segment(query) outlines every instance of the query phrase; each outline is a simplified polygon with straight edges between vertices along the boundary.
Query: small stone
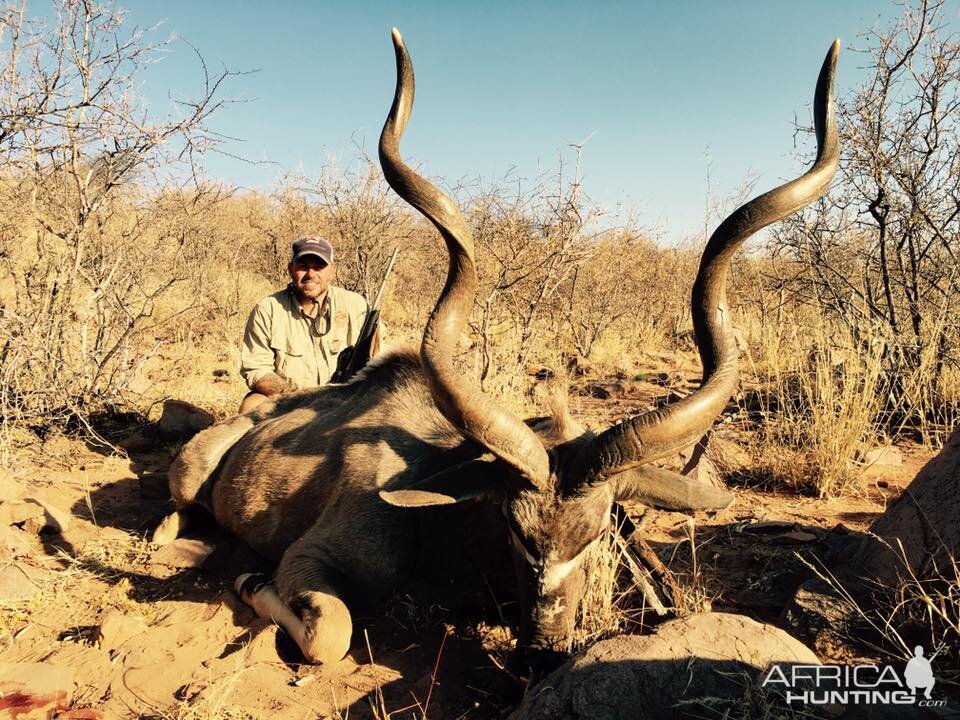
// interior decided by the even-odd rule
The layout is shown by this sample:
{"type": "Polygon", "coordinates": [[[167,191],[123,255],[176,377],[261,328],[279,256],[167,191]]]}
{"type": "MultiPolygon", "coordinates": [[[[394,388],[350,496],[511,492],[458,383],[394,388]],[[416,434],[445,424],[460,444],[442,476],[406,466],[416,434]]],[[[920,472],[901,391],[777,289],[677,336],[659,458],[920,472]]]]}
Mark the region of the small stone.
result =
{"type": "Polygon", "coordinates": [[[28,520],[44,516],[45,512],[43,506],[33,501],[23,500],[9,501],[0,503],[0,525],[19,525],[24,523],[28,520]]]}
{"type": "Polygon", "coordinates": [[[198,539],[180,538],[163,546],[154,552],[150,558],[151,562],[157,564],[179,569],[184,568],[200,568],[213,553],[216,547],[198,539]]]}
{"type": "Polygon", "coordinates": [[[720,469],[715,461],[715,439],[711,433],[702,437],[696,442],[681,449],[672,462],[668,461],[671,467],[687,478],[699,481],[719,490],[725,491],[726,487],[720,469]]]}
{"type": "Polygon", "coordinates": [[[164,402],[162,413],[157,425],[161,431],[169,435],[185,436],[192,435],[212,425],[215,421],[214,415],[205,410],[185,401],[171,399],[164,402]]]}
{"type": "Polygon", "coordinates": [[[33,517],[25,524],[25,528],[38,533],[47,531],[59,533],[69,528],[72,516],[44,498],[32,496],[25,499],[25,502],[31,502],[40,506],[43,511],[42,517],[33,517]]]}
{"type": "Polygon", "coordinates": [[[30,550],[29,536],[21,530],[17,528],[0,524],[0,558],[5,556],[9,558],[15,558],[28,555],[30,550]]]}
{"type": "Polygon", "coordinates": [[[99,535],[102,541],[121,542],[126,543],[131,541],[133,537],[130,532],[122,529],[109,526],[104,526],[99,528],[99,535]]]}
{"type": "Polygon", "coordinates": [[[18,500],[25,496],[27,492],[25,484],[15,479],[10,472],[0,467],[0,501],[18,500]]]}
{"type": "MultiPolygon", "coordinates": [[[[727,475],[739,472],[751,467],[753,460],[749,452],[735,442],[714,435],[711,438],[708,453],[720,470],[727,475]]],[[[729,415],[724,419],[730,419],[729,415]]]]}
{"type": "Polygon", "coordinates": [[[148,627],[143,617],[136,615],[126,615],[115,609],[110,609],[103,614],[95,639],[98,647],[104,650],[114,650],[127,640],[145,631],[148,627]]]}
{"type": "Polygon", "coordinates": [[[830,657],[839,656],[848,645],[851,629],[856,617],[856,610],[838,590],[818,578],[814,578],[805,582],[796,592],[793,598],[784,609],[782,616],[784,622],[791,631],[810,644],[817,653],[830,657]]]}
{"type": "Polygon", "coordinates": [[[0,663],[0,709],[4,708],[3,699],[17,697],[16,705],[10,705],[8,709],[17,713],[10,716],[20,720],[38,720],[52,717],[59,711],[68,710],[74,688],[73,671],[66,667],[56,666],[45,663],[26,663],[20,662],[15,664],[0,663]]]}
{"type": "Polygon", "coordinates": [[[317,676],[310,674],[296,678],[291,684],[296,687],[303,687],[315,682],[317,676]]]}
{"type": "Polygon", "coordinates": [[[14,563],[0,567],[0,602],[6,602],[10,603],[28,600],[40,592],[40,588],[31,579],[27,571],[19,564],[14,563]]]}
{"type": "Polygon", "coordinates": [[[817,536],[813,533],[800,530],[788,532],[778,536],[778,539],[791,542],[802,543],[812,542],[817,540],[817,536]]]}
{"type": "Polygon", "coordinates": [[[901,451],[894,446],[881,446],[873,449],[867,452],[864,457],[864,465],[873,467],[877,466],[896,467],[900,467],[903,462],[903,457],[901,451]]]}

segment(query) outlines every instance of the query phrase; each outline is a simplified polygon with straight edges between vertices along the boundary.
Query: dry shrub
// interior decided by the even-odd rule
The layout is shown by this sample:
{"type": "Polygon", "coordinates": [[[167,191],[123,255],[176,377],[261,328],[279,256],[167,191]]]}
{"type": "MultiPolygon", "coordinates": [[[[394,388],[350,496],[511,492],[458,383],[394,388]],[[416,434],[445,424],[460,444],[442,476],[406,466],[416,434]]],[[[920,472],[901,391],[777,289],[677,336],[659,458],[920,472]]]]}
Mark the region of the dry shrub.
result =
{"type": "Polygon", "coordinates": [[[616,530],[610,527],[589,551],[584,560],[586,586],[573,636],[575,649],[586,647],[599,640],[622,631],[631,609],[624,602],[626,592],[620,588],[622,573],[628,569],[622,545],[616,541],[616,530]]]}
{"type": "Polygon", "coordinates": [[[943,0],[904,3],[902,13],[886,28],[873,26],[862,35],[863,54],[868,61],[859,84],[837,100],[837,120],[844,159],[827,195],[773,228],[772,254],[785,262],[770,268],[778,284],[790,296],[822,306],[833,324],[843,324],[854,336],[878,336],[883,338],[883,392],[888,394],[891,430],[916,429],[924,441],[940,443],[945,425],[957,421],[957,394],[944,395],[943,373],[960,367],[958,348],[960,259],[955,248],[960,221],[956,200],[960,186],[957,159],[960,152],[960,55],[956,51],[959,37],[949,21],[953,12],[943,0]]]}
{"type": "Polygon", "coordinates": [[[180,217],[198,218],[219,195],[198,183],[188,191],[171,174],[198,177],[190,159],[218,142],[205,124],[222,103],[218,88],[230,73],[208,76],[200,63],[201,87],[194,102],[181,101],[179,116],[158,120],[150,116],[138,95],[138,73],[155,59],[159,49],[142,32],[124,27],[122,13],[111,4],[79,3],[64,0],[42,19],[29,17],[24,3],[0,14],[0,32],[6,39],[7,62],[0,83],[5,130],[0,145],[4,174],[0,190],[0,264],[5,288],[0,317],[0,420],[5,431],[13,424],[64,422],[70,419],[85,423],[89,413],[115,402],[157,343],[149,336],[163,320],[155,314],[155,303],[186,277],[193,223],[168,223],[165,200],[172,197],[180,217]]]}
{"type": "MultiPolygon", "coordinates": [[[[886,413],[891,431],[901,435],[913,430],[923,444],[929,447],[939,448],[960,421],[960,367],[943,362],[942,354],[945,349],[933,344],[928,344],[918,348],[912,365],[897,363],[899,370],[892,380],[887,380],[886,413]]],[[[960,344],[955,336],[946,346],[951,351],[960,344]]],[[[936,325],[941,325],[946,319],[941,315],[936,321],[936,325]]],[[[936,333],[946,333],[947,329],[936,327],[936,333]]],[[[896,351],[896,344],[889,345],[896,351]]]]}
{"type": "Polygon", "coordinates": [[[858,622],[849,625],[856,633],[848,638],[854,648],[866,643],[874,645],[873,649],[908,660],[913,657],[916,644],[923,644],[928,660],[935,652],[938,659],[934,670],[938,681],[960,685],[960,560],[949,553],[943,566],[933,569],[922,579],[913,572],[902,546],[893,547],[882,538],[874,536],[875,540],[886,545],[898,556],[897,565],[904,572],[894,586],[880,586],[866,578],[868,597],[862,598],[863,592],[854,593],[826,568],[805,563],[820,579],[830,586],[853,612],[858,622]]]}
{"type": "Polygon", "coordinates": [[[619,530],[611,526],[585,556],[586,586],[574,632],[574,648],[584,648],[603,638],[624,632],[641,632],[652,624],[669,617],[710,611],[716,596],[708,588],[699,560],[694,520],[690,519],[686,527],[686,539],[674,548],[674,556],[666,573],[675,590],[659,584],[638,559],[628,542],[621,537],[619,530]],[[651,607],[646,591],[655,593],[661,606],[651,607]],[[688,549],[688,557],[677,557],[688,549]],[[684,567],[683,571],[673,571],[678,566],[684,567]]]}
{"type": "Polygon", "coordinates": [[[752,449],[756,465],[747,471],[750,481],[763,480],[775,487],[782,485],[794,490],[811,491],[822,497],[841,495],[855,488],[864,454],[875,442],[882,401],[879,393],[882,375],[881,347],[878,343],[856,342],[839,327],[832,331],[826,319],[815,312],[808,315],[809,324],[791,323],[763,326],[748,356],[748,369],[752,380],[758,384],[757,390],[747,395],[747,410],[761,417],[752,449]]]}
{"type": "Polygon", "coordinates": [[[716,594],[710,591],[699,560],[695,520],[689,517],[685,525],[685,540],[680,547],[686,547],[689,552],[689,560],[687,572],[676,573],[676,579],[682,595],[677,610],[682,614],[691,613],[710,612],[716,599],[716,594]]]}

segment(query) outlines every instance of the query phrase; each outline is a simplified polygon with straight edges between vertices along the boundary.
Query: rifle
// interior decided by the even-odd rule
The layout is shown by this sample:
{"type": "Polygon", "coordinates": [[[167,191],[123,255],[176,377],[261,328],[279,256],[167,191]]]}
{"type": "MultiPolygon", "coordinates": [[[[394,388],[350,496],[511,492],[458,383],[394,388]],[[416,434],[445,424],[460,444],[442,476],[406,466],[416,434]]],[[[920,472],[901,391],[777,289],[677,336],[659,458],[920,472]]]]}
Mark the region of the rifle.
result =
{"type": "Polygon", "coordinates": [[[368,310],[366,317],[354,345],[344,349],[338,356],[337,368],[330,380],[331,383],[347,383],[353,375],[368,363],[371,356],[372,343],[379,325],[380,312],[379,305],[399,249],[395,248],[390,258],[381,284],[373,304],[368,310]]]}

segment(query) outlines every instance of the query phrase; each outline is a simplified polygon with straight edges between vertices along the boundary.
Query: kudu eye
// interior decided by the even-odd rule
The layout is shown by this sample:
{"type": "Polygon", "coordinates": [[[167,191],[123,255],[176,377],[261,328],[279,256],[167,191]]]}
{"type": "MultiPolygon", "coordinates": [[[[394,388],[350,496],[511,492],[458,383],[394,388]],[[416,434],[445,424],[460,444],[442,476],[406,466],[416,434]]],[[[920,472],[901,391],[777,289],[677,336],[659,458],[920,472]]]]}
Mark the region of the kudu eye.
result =
{"type": "Polygon", "coordinates": [[[508,530],[511,542],[517,551],[521,552],[529,565],[533,567],[542,565],[542,555],[539,551],[535,543],[528,539],[517,526],[512,517],[507,516],[507,520],[508,530]]]}

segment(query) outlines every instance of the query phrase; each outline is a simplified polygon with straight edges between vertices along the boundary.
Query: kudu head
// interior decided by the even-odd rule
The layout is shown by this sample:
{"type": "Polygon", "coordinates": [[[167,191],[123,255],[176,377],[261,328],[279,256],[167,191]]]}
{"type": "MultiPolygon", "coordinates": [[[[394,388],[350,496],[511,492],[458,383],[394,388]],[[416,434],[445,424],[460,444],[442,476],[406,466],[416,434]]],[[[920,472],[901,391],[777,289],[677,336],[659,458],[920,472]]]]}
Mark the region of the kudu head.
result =
{"type": "Polygon", "coordinates": [[[692,320],[703,365],[703,381],[698,391],[675,403],[625,420],[598,434],[585,433],[563,423],[524,423],[457,374],[450,359],[474,302],[477,280],[472,234],[456,204],[402,161],[398,146],[411,112],[414,95],[413,68],[399,32],[393,29],[398,77],[394,101],[381,135],[379,153],[385,177],[396,192],[432,222],[441,233],[450,255],[446,283],[425,328],[421,349],[422,362],[433,399],[441,412],[465,437],[487,450],[482,456],[422,479],[412,488],[380,493],[384,500],[397,506],[414,507],[448,504],[493,495],[501,500],[518,571],[523,616],[519,644],[523,650],[569,651],[573,625],[584,588],[584,554],[607,529],[614,500],[655,501],[675,490],[662,484],[666,474],[647,464],[697,441],[707,432],[734,392],[737,382],[737,352],[725,295],[727,275],[733,253],[751,234],[813,202],[825,193],[838,164],[839,154],[833,106],[833,77],[840,41],[833,43],[822,66],[815,93],[814,112],[818,150],[816,162],[806,174],[756,198],[737,209],[715,230],[704,251],[692,293],[692,320]]]}

